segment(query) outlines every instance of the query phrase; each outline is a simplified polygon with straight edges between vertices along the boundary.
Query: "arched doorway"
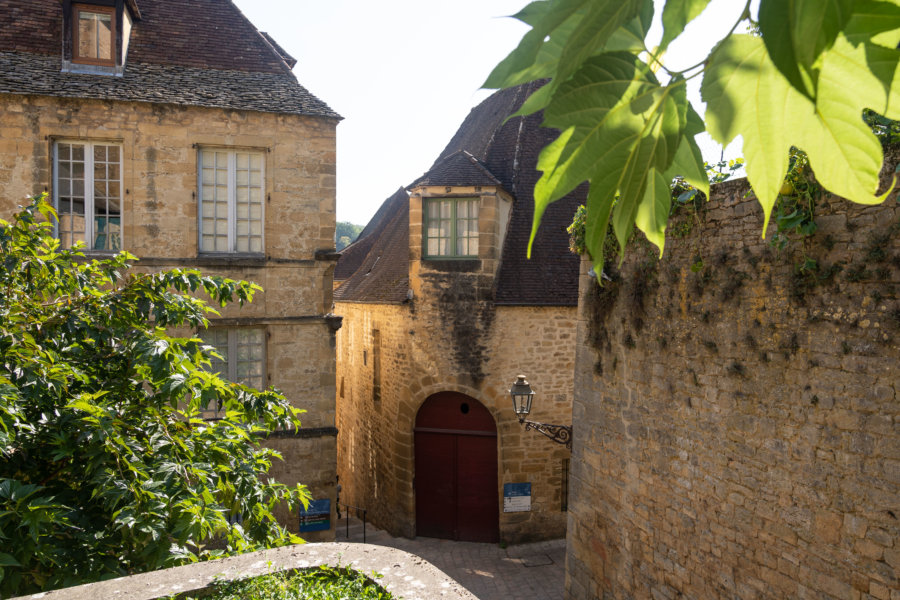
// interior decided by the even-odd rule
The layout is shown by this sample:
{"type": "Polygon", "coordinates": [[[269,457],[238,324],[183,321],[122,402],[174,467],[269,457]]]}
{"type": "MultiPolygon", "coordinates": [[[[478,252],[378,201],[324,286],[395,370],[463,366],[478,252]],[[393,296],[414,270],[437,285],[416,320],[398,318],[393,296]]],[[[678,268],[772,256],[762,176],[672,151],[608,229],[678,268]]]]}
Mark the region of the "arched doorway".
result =
{"type": "Polygon", "coordinates": [[[419,536],[479,542],[499,542],[499,521],[497,447],[497,429],[492,415],[479,401],[458,392],[441,392],[431,396],[423,403],[416,417],[415,440],[416,531],[419,536]]]}

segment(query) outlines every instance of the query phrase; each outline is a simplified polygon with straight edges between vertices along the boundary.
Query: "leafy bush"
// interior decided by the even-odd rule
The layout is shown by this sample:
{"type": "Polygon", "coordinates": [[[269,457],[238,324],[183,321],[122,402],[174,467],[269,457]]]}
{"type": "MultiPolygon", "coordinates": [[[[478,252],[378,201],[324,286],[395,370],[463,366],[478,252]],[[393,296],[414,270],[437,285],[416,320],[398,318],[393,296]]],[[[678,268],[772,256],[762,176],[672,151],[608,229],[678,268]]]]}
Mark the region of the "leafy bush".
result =
{"type": "Polygon", "coordinates": [[[0,596],[50,589],[299,541],[276,522],[272,509],[279,503],[307,502],[306,489],[262,481],[278,454],[257,444],[269,431],[299,426],[298,413],[281,394],[229,383],[207,370],[213,350],[196,337],[173,337],[165,328],[204,328],[213,309],[194,295],[204,293],[217,304],[249,302],[258,286],[181,269],[149,274],[128,271],[135,257],[125,253],[104,260],[86,260],[80,250],[62,250],[52,234],[53,211],[42,196],[17,215],[12,222],[0,221],[0,400],[0,596]],[[212,402],[221,402],[224,419],[203,421],[198,411],[212,402]]]}
{"type": "Polygon", "coordinates": [[[393,596],[360,572],[347,568],[335,568],[323,566],[318,568],[300,571],[294,574],[278,573],[241,580],[215,583],[213,594],[203,597],[207,600],[339,600],[351,598],[355,600],[392,600],[393,596]]]}

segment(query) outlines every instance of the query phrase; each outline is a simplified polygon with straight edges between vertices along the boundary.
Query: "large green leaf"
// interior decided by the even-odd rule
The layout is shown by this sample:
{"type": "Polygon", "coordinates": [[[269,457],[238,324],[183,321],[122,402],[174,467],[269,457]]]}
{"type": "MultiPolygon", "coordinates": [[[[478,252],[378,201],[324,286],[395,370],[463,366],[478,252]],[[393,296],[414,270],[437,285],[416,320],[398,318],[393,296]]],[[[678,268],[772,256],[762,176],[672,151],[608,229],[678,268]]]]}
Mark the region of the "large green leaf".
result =
{"type": "Polygon", "coordinates": [[[512,81],[521,82],[519,74],[532,68],[537,60],[545,41],[550,36],[571,17],[588,4],[590,0],[550,0],[546,2],[536,2],[529,5],[515,17],[531,25],[532,29],[524,35],[517,48],[495,67],[482,86],[486,88],[500,88],[515,84],[505,83],[512,81]]]}
{"type": "Polygon", "coordinates": [[[664,49],[683,32],[687,24],[703,12],[711,0],[668,0],[665,4],[662,15],[663,31],[663,35],[660,44],[660,49],[664,49]]]}
{"type": "MultiPolygon", "coordinates": [[[[491,88],[504,88],[555,75],[564,46],[585,15],[586,10],[577,11],[555,29],[540,46],[533,62],[525,67],[514,71],[498,72],[499,67],[493,71],[482,87],[491,88]]],[[[527,6],[515,17],[533,25],[539,23],[550,2],[540,1],[527,6]],[[534,5],[542,5],[535,9],[534,5]]]]}
{"type": "MultiPolygon", "coordinates": [[[[599,2],[586,2],[548,36],[532,65],[518,73],[515,79],[501,87],[505,87],[544,77],[552,77],[551,81],[529,97],[522,106],[513,116],[528,115],[543,109],[547,106],[561,84],[580,68],[587,58],[608,51],[627,51],[637,54],[644,49],[643,40],[652,22],[653,10],[653,0],[630,0],[618,3],[605,0],[599,2]],[[632,13],[634,18],[627,20],[632,13]]],[[[487,83],[496,83],[489,79],[483,87],[495,87],[487,83]]]]}
{"type": "Polygon", "coordinates": [[[854,45],[869,42],[890,48],[895,49],[900,41],[900,7],[896,1],[864,0],[856,0],[853,12],[842,33],[854,45]]]}
{"type": "Polygon", "coordinates": [[[709,181],[704,166],[702,154],[690,131],[686,129],[678,146],[671,165],[663,174],[667,181],[671,182],[676,177],[680,176],[688,183],[709,197],[709,181]]]}
{"type": "Polygon", "coordinates": [[[646,4],[646,0],[587,0],[588,12],[569,37],[561,55],[557,72],[554,78],[561,84],[581,68],[585,61],[605,46],[607,42],[614,32],[640,15],[642,9],[646,4]]]}
{"type": "Polygon", "coordinates": [[[652,167],[648,174],[644,195],[636,210],[635,224],[645,235],[647,239],[658,247],[661,257],[664,249],[665,231],[671,205],[671,191],[669,185],[672,178],[668,179],[652,167]]]}
{"type": "Polygon", "coordinates": [[[615,31],[608,39],[603,49],[608,52],[623,51],[638,54],[645,49],[645,39],[652,23],[653,15],[653,2],[651,0],[644,3],[636,17],[615,31]]]}
{"type": "Polygon", "coordinates": [[[770,60],[763,41],[751,35],[733,35],[722,43],[709,62],[701,87],[701,94],[707,105],[706,116],[707,130],[714,140],[726,146],[740,134],[743,138],[743,148],[746,160],[746,171],[756,196],[763,208],[765,217],[763,234],[767,226],[770,214],[779,193],[788,165],[788,156],[792,143],[790,130],[813,117],[813,107],[810,101],[805,108],[798,104],[796,111],[806,110],[804,115],[788,113],[788,99],[796,96],[804,97],[791,86],[770,60]]]}
{"type": "Polygon", "coordinates": [[[627,242],[639,203],[643,197],[649,170],[655,168],[662,173],[671,163],[685,124],[680,103],[685,102],[683,82],[662,88],[647,67],[634,56],[626,53],[614,53],[594,57],[569,81],[562,85],[545,112],[545,125],[560,129],[564,132],[541,153],[537,167],[544,172],[535,189],[535,219],[537,223],[548,204],[566,194],[583,181],[589,180],[596,197],[619,197],[613,217],[613,224],[621,246],[627,242]]]}
{"type": "Polygon", "coordinates": [[[763,39],[774,64],[795,88],[811,98],[816,96],[816,72],[815,65],[821,53],[830,47],[837,35],[849,21],[853,10],[854,0],[760,0],[759,23],[763,39]]]}
{"type": "MultiPolygon", "coordinates": [[[[819,81],[819,91],[813,119],[796,123],[795,133],[798,145],[807,152],[812,167],[820,183],[831,192],[859,203],[876,204],[885,198],[876,196],[883,159],[882,145],[862,119],[863,108],[871,108],[893,119],[900,118],[900,86],[896,85],[899,52],[873,46],[853,46],[841,35],[830,50],[824,53],[819,81]],[[882,79],[867,70],[867,50],[884,57],[884,61],[874,60],[884,67],[882,79]]],[[[789,109],[807,116],[806,106],[798,99],[792,100],[801,106],[789,109]]]]}
{"type": "Polygon", "coordinates": [[[813,103],[789,84],[769,58],[765,45],[755,36],[737,35],[724,42],[710,62],[701,91],[707,103],[707,125],[712,137],[724,146],[740,134],[743,138],[748,178],[765,214],[764,232],[786,170],[789,150],[794,145],[806,151],[819,181],[830,191],[859,203],[871,204],[883,200],[875,196],[883,157],[880,144],[861,118],[862,109],[874,103],[891,108],[882,82],[865,68],[865,47],[855,48],[840,35],[833,48],[822,53],[817,103],[813,103]]]}
{"type": "Polygon", "coordinates": [[[595,266],[600,270],[605,261],[604,248],[612,211],[616,201],[616,196],[600,192],[599,187],[591,187],[588,192],[587,205],[587,214],[585,224],[585,239],[589,254],[595,266]]]}
{"type": "MultiPolygon", "coordinates": [[[[590,59],[576,76],[561,86],[545,113],[544,125],[565,131],[574,126],[564,146],[540,158],[538,168],[544,172],[535,189],[535,197],[548,202],[558,199],[598,171],[598,167],[608,165],[611,158],[620,167],[624,167],[628,156],[644,134],[649,134],[649,119],[655,123],[663,108],[671,108],[672,127],[665,130],[671,153],[656,155],[657,162],[652,165],[664,169],[671,162],[679,134],[678,112],[672,99],[672,88],[661,88],[647,67],[634,56],[626,53],[610,53],[590,59]]],[[[616,172],[607,175],[617,178],[616,172]]]]}

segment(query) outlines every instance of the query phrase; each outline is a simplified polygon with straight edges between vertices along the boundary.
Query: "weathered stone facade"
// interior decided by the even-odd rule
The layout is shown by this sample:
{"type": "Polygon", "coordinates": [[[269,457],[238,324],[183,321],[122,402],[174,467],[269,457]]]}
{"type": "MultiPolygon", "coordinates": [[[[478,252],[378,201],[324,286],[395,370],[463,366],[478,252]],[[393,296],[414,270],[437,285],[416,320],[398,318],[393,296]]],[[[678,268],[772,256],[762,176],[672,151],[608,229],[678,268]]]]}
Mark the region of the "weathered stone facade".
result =
{"type": "MultiPolygon", "coordinates": [[[[89,100],[0,93],[0,215],[7,219],[28,195],[52,191],[52,151],[55,140],[107,141],[121,146],[123,198],[121,210],[122,248],[139,257],[139,269],[156,270],[168,267],[196,267],[206,273],[253,281],[265,288],[247,307],[228,306],[212,326],[264,328],[266,337],[266,381],[279,389],[299,408],[305,409],[302,432],[269,440],[286,459],[273,467],[273,476],[284,483],[306,483],[314,498],[335,498],[336,451],[334,419],[335,331],[341,321],[331,316],[335,204],[335,118],[137,102],[89,100]],[[264,153],[264,254],[204,255],[198,251],[198,147],[250,148],[264,153]]],[[[333,539],[333,530],[305,535],[310,540],[333,539]]],[[[282,521],[296,531],[297,515],[280,514],[282,521]]]]}
{"type": "MultiPolygon", "coordinates": [[[[516,542],[565,536],[564,485],[563,463],[569,458],[569,450],[533,432],[525,432],[514,415],[508,389],[519,373],[526,373],[537,394],[530,419],[553,423],[571,422],[572,372],[574,364],[575,308],[490,306],[485,300],[475,309],[482,315],[490,314],[488,326],[441,303],[441,289],[423,280],[421,291],[409,304],[336,303],[336,310],[345,320],[338,334],[338,455],[342,501],[367,508],[370,520],[396,535],[416,536],[414,483],[415,465],[413,428],[419,408],[430,395],[445,391],[457,391],[480,401],[491,413],[498,427],[498,505],[502,505],[503,483],[532,482],[532,511],[500,514],[500,536],[503,541],[516,542]],[[469,350],[478,344],[488,349],[473,368],[481,377],[473,378],[472,356],[453,351],[454,335],[471,335],[469,350]],[[374,400],[373,330],[380,332],[380,400],[374,400]]],[[[455,287],[465,289],[467,285],[457,282],[455,287]]]]}
{"type": "Polygon", "coordinates": [[[567,225],[586,192],[585,185],[547,209],[531,259],[525,257],[531,230],[539,150],[555,133],[540,126],[541,114],[509,118],[542,83],[537,82],[498,92],[474,108],[429,171],[386,200],[355,243],[344,249],[336,269],[335,312],[345,319],[338,335],[338,455],[343,501],[367,509],[371,521],[395,535],[424,536],[484,542],[519,542],[565,536],[570,450],[518,422],[508,390],[522,373],[537,392],[528,420],[564,426],[571,424],[576,310],[578,289],[578,259],[568,249],[567,225]]]}
{"type": "Polygon", "coordinates": [[[611,269],[614,280],[599,288],[583,269],[573,419],[575,423],[568,538],[567,596],[571,598],[797,598],[898,600],[900,596],[900,310],[900,210],[893,196],[881,206],[863,207],[830,196],[816,205],[817,234],[806,240],[792,240],[780,251],[761,238],[762,213],[743,180],[721,184],[698,216],[683,218],[671,226],[664,259],[658,262],[647,247],[632,247],[621,269],[611,269]]]}

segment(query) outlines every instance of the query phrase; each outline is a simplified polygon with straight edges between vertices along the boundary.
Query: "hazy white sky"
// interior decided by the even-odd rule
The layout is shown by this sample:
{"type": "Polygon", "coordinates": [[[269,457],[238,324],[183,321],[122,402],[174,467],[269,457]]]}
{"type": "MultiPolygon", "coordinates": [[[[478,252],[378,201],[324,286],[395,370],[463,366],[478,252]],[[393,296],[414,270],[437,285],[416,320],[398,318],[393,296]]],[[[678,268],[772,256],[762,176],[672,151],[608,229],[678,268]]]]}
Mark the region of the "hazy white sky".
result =
{"type": "MultiPolygon", "coordinates": [[[[516,20],[502,17],[516,13],[528,0],[265,0],[233,0],[257,28],[272,35],[298,62],[294,71],[301,84],[345,117],[338,127],[337,219],[365,225],[384,199],[425,172],[451,138],[471,108],[491,93],[479,88],[492,68],[514,48],[528,28],[516,20]]],[[[727,31],[744,4],[729,0],[714,0],[706,12],[670,49],[667,65],[682,68],[701,60],[712,44],[727,31]]],[[[719,148],[711,143],[703,147],[707,161],[719,160],[719,148]]]]}

